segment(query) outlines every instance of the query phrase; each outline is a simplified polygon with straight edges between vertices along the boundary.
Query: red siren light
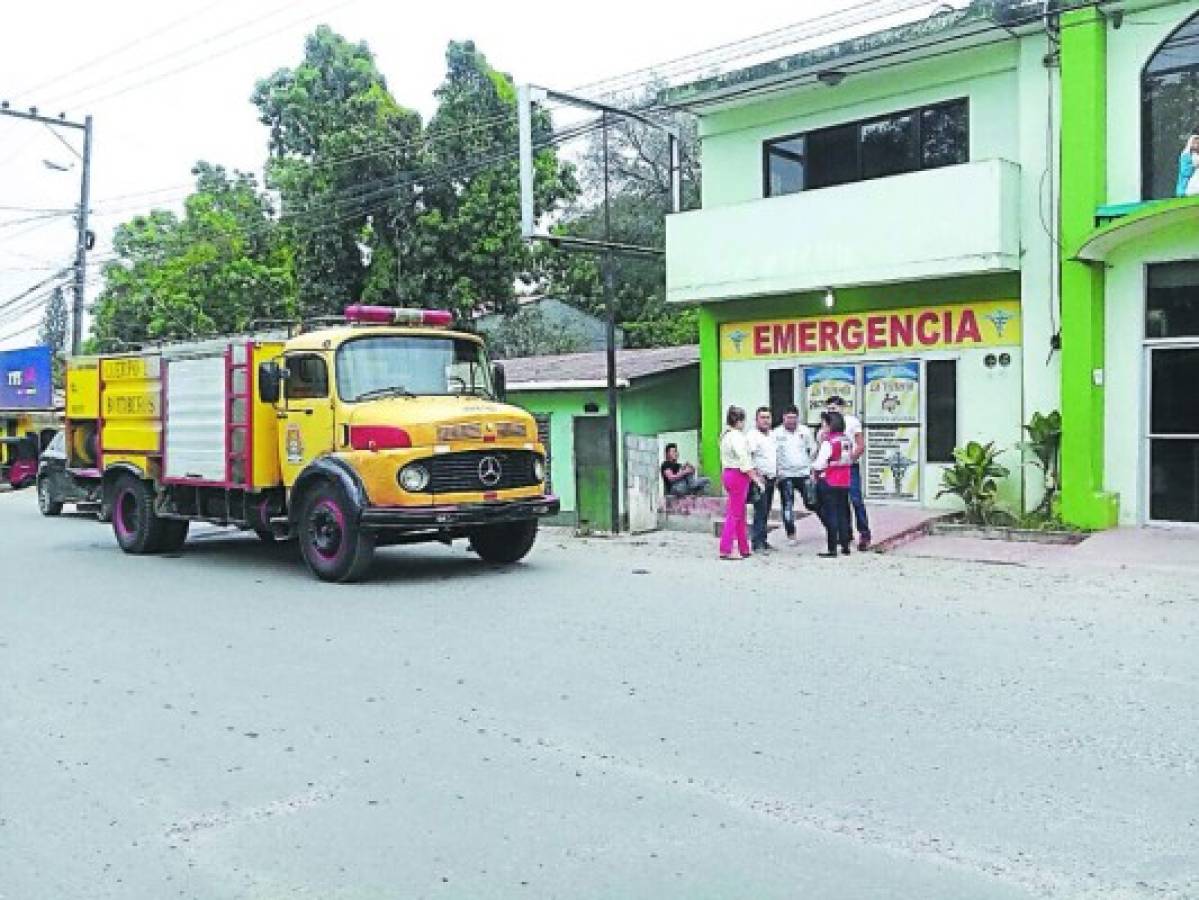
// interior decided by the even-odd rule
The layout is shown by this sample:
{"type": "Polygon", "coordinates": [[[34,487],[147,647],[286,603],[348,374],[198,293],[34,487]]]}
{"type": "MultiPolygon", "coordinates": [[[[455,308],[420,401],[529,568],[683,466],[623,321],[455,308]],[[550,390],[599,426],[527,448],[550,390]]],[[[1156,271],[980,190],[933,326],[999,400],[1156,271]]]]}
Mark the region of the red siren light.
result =
{"type": "Polygon", "coordinates": [[[348,322],[358,324],[383,324],[422,325],[434,327],[446,327],[453,324],[453,314],[447,310],[413,309],[355,304],[347,307],[343,312],[348,322]]]}

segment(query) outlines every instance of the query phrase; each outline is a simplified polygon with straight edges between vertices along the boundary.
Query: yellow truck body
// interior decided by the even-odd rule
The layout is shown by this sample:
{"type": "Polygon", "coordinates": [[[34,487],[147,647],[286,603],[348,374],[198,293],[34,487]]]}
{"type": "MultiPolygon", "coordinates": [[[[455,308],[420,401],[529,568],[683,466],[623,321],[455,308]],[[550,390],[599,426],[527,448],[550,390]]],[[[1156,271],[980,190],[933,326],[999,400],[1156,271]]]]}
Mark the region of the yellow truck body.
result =
{"type": "Polygon", "coordinates": [[[253,529],[263,540],[295,538],[315,575],[340,582],[364,576],[375,545],[466,538],[485,560],[506,563],[522,557],[532,545],[538,518],[558,512],[558,500],[545,493],[546,456],[530,414],[503,402],[479,337],[410,320],[422,312],[355,306],[346,324],[296,334],[248,335],[70,361],[67,379],[67,427],[72,466],[80,476],[102,477],[118,543],[128,552],[153,552],[183,544],[189,520],[253,529]]]}

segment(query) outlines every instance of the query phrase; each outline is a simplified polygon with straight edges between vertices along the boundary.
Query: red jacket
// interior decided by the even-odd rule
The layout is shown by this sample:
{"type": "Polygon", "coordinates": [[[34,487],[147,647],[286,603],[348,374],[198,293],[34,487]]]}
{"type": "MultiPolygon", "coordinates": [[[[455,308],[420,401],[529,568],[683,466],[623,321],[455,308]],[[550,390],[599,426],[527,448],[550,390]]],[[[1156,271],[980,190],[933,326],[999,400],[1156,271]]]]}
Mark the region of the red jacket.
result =
{"type": "Polygon", "coordinates": [[[830,445],[830,450],[828,466],[817,474],[831,487],[842,488],[849,488],[851,482],[852,446],[848,438],[842,433],[834,433],[827,436],[823,442],[830,445]]]}

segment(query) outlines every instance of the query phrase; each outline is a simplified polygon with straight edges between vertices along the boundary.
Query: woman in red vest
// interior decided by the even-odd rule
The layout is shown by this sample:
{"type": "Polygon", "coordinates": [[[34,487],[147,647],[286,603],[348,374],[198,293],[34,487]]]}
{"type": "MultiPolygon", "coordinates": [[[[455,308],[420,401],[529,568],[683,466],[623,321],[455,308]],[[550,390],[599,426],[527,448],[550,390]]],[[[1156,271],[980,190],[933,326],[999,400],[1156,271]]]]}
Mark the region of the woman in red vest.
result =
{"type": "Polygon", "coordinates": [[[852,536],[850,522],[850,491],[853,443],[845,434],[845,422],[841,412],[829,411],[822,415],[825,433],[812,466],[817,478],[818,512],[826,531],[828,552],[817,554],[825,558],[835,558],[839,547],[842,554],[849,555],[852,536]]]}

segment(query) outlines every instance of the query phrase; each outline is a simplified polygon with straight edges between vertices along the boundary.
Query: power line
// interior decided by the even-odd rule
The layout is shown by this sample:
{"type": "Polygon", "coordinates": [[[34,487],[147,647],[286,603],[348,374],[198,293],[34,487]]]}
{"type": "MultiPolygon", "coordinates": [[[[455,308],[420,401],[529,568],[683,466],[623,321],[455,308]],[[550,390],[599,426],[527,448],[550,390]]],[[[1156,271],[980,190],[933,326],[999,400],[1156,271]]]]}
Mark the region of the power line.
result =
{"type": "Polygon", "coordinates": [[[29,95],[62,81],[70,76],[95,66],[140,45],[149,40],[176,28],[211,11],[227,0],[216,0],[185,16],[171,21],[156,29],[142,34],[130,41],[112,50],[92,58],[60,74],[40,83],[13,92],[14,97],[29,95]]]}
{"type": "MultiPolygon", "coordinates": [[[[121,88],[94,96],[88,96],[76,101],[76,105],[94,105],[194,68],[280,34],[290,28],[350,5],[361,0],[341,0],[290,21],[281,27],[184,64],[157,73],[121,88]]],[[[181,51],[153,60],[149,65],[177,57],[180,52],[188,52],[210,43],[217,38],[272,17],[293,6],[289,3],[251,22],[211,37],[181,51]]],[[[144,70],[147,63],[121,73],[118,77],[144,70]]]]}

